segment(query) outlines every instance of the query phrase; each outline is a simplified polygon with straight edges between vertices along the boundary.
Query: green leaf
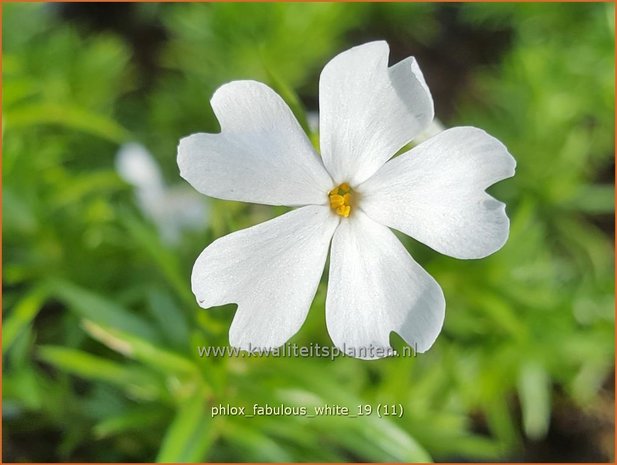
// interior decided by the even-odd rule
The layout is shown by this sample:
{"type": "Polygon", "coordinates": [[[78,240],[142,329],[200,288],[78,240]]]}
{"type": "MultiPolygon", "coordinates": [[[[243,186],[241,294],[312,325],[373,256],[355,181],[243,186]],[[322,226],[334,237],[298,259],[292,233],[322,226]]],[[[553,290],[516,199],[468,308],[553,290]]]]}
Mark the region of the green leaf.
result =
{"type": "Polygon", "coordinates": [[[590,214],[609,214],[615,211],[615,191],[613,185],[604,185],[590,184],[582,187],[578,193],[571,201],[567,203],[567,206],[575,210],[590,214]]]}
{"type": "MultiPolygon", "coordinates": [[[[430,455],[411,436],[388,419],[371,416],[368,422],[360,427],[363,434],[367,442],[371,441],[381,448],[384,452],[398,461],[411,462],[419,462],[423,463],[432,462],[430,455]]],[[[376,456],[374,460],[380,460],[376,456]]]]}
{"type": "Polygon", "coordinates": [[[84,328],[91,336],[112,349],[126,356],[139,361],[162,373],[194,373],[197,369],[196,365],[190,360],[176,353],[162,349],[151,343],[139,337],[116,329],[96,324],[91,321],[84,320],[84,328]]]}
{"type": "Polygon", "coordinates": [[[107,418],[97,424],[94,428],[95,435],[99,440],[114,435],[151,428],[153,424],[163,421],[166,417],[165,412],[160,409],[153,409],[153,405],[147,405],[143,406],[139,406],[121,414],[107,418]]]}
{"type": "Polygon", "coordinates": [[[69,205],[73,205],[87,196],[93,194],[101,195],[103,193],[113,191],[117,191],[125,187],[126,184],[120,179],[117,173],[112,170],[101,170],[88,173],[81,173],[65,185],[57,186],[59,187],[52,199],[55,208],[62,209],[69,205]]]}
{"type": "Polygon", "coordinates": [[[233,429],[226,435],[225,439],[233,445],[234,450],[242,451],[242,456],[250,457],[257,462],[293,462],[293,457],[284,446],[267,435],[261,432],[258,428],[249,426],[244,426],[234,422],[233,429]]]}
{"type": "Polygon", "coordinates": [[[522,409],[523,423],[525,433],[530,439],[537,440],[541,439],[546,435],[549,426],[551,409],[551,390],[550,378],[543,366],[536,362],[530,361],[525,364],[521,369],[519,378],[518,389],[522,409]]]}
{"type": "Polygon", "coordinates": [[[131,138],[129,132],[112,120],[76,106],[62,105],[51,103],[38,103],[13,107],[5,113],[6,129],[25,128],[36,125],[55,124],[63,126],[69,129],[77,130],[101,137],[117,143],[121,143],[131,138]]]}
{"type": "Polygon", "coordinates": [[[163,329],[164,336],[174,347],[181,348],[186,348],[189,340],[189,329],[185,316],[176,304],[172,297],[166,290],[155,288],[148,289],[147,296],[149,305],[148,308],[155,319],[158,327],[163,329]]]}
{"type": "Polygon", "coordinates": [[[123,388],[132,395],[144,399],[156,399],[159,395],[156,379],[153,376],[137,367],[121,364],[102,357],[94,356],[79,350],[56,346],[47,345],[38,347],[38,356],[41,360],[50,364],[62,371],[93,381],[103,381],[123,388]]]}
{"type": "Polygon", "coordinates": [[[22,77],[10,80],[6,79],[3,83],[3,102],[4,112],[9,107],[23,99],[33,96],[37,93],[37,87],[35,82],[31,79],[22,77]]]}
{"type": "Polygon", "coordinates": [[[44,286],[39,286],[29,291],[15,306],[12,312],[5,318],[2,330],[2,344],[4,352],[8,351],[17,338],[22,332],[32,321],[40,310],[48,295],[48,289],[44,286]]]}
{"type": "Polygon", "coordinates": [[[519,436],[516,430],[510,409],[504,393],[495,392],[493,394],[494,398],[488,401],[485,407],[486,411],[487,421],[490,429],[497,439],[502,443],[505,450],[511,449],[517,444],[519,436]]]}
{"type": "Polygon", "coordinates": [[[28,366],[15,370],[10,370],[4,375],[3,384],[3,402],[10,399],[19,401],[19,403],[28,409],[35,410],[41,409],[46,398],[48,398],[49,393],[45,392],[45,388],[42,382],[42,377],[32,366],[28,366]]]}
{"type": "Polygon", "coordinates": [[[28,234],[32,234],[36,231],[38,224],[36,217],[31,207],[25,199],[21,198],[15,190],[5,185],[2,190],[3,228],[3,232],[11,231],[11,233],[28,234]]]}
{"type": "Polygon", "coordinates": [[[175,418],[167,430],[157,457],[155,461],[164,463],[175,462],[203,462],[206,455],[215,437],[215,432],[212,419],[206,407],[206,398],[203,392],[198,392],[193,396],[186,400],[179,408],[175,418]]]}
{"type": "Polygon", "coordinates": [[[161,271],[163,275],[176,292],[183,302],[191,308],[196,306],[194,298],[190,290],[189,281],[189,277],[181,271],[180,264],[176,256],[167,248],[162,244],[157,233],[129,214],[123,216],[124,222],[130,235],[131,235],[137,244],[141,245],[143,249],[151,258],[161,271]]]}
{"type": "Polygon", "coordinates": [[[308,137],[311,133],[306,114],[306,112],[298,96],[292,88],[271,69],[266,66],[266,72],[271,86],[283,99],[288,105],[294,115],[307,135],[308,137]]]}
{"type": "Polygon", "coordinates": [[[81,317],[87,320],[90,320],[103,326],[115,328],[138,336],[150,341],[156,341],[158,336],[156,332],[149,324],[126,309],[114,302],[97,294],[65,281],[55,280],[50,282],[50,288],[57,297],[64,302],[81,317]]]}
{"type": "Polygon", "coordinates": [[[526,329],[524,325],[517,316],[515,311],[507,300],[486,290],[478,290],[473,293],[474,301],[483,309],[485,315],[493,321],[502,329],[515,336],[520,337],[526,334],[526,329]]]}

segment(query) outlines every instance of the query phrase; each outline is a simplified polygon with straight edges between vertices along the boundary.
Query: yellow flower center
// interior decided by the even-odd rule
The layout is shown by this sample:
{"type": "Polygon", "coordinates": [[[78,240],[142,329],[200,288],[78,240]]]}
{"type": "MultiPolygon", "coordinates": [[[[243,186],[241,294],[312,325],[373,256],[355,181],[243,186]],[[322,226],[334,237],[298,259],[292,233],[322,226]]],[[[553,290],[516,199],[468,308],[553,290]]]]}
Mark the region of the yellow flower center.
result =
{"type": "Polygon", "coordinates": [[[343,183],[336,187],[329,192],[329,199],[330,205],[336,214],[345,218],[349,217],[351,210],[352,194],[353,192],[348,183],[343,183]]]}

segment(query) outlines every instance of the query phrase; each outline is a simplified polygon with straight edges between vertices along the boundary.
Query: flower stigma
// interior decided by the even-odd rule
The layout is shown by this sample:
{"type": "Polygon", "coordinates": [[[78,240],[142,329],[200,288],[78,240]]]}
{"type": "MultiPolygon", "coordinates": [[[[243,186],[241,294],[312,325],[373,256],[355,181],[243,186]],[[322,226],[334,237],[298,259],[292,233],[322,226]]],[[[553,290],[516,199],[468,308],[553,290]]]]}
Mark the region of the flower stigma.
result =
{"type": "Polygon", "coordinates": [[[343,183],[328,192],[329,198],[330,206],[334,212],[338,215],[346,218],[350,216],[352,197],[353,192],[348,183],[343,183]]]}

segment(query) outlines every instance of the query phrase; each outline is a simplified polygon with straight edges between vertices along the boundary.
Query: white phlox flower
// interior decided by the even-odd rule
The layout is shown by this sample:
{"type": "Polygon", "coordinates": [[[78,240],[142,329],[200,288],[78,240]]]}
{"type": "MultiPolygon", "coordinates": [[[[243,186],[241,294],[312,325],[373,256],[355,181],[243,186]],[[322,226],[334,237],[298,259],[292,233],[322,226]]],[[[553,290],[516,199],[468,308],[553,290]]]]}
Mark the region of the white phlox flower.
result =
{"type": "Polygon", "coordinates": [[[121,146],[116,156],[116,170],[121,178],[134,187],[137,204],[145,217],[149,218],[156,226],[161,237],[166,243],[175,244],[180,238],[183,230],[197,230],[204,227],[208,214],[207,205],[199,195],[185,186],[166,186],[160,168],[154,158],[144,146],[135,142],[129,142],[121,146]]]}
{"type": "Polygon", "coordinates": [[[432,123],[434,111],[432,98],[415,58],[408,58],[388,68],[388,43],[380,41],[357,46],[334,57],[322,71],[319,84],[320,155],[316,153],[285,102],[266,85],[252,81],[233,81],[218,88],[210,102],[222,129],[218,134],[196,133],[180,140],[177,157],[181,175],[202,194],[222,199],[298,208],[262,224],[229,234],[213,242],[199,256],[192,271],[192,289],[200,306],[205,308],[230,303],[239,304],[228,335],[231,346],[251,350],[280,347],[301,328],[317,289],[330,247],[329,282],[325,308],[327,329],[334,344],[352,356],[369,347],[390,351],[390,335],[393,330],[420,353],[429,349],[442,329],[445,309],[444,294],[435,280],[414,260],[389,228],[403,232],[439,252],[460,259],[482,258],[502,248],[510,230],[504,204],[484,192],[490,185],[514,175],[515,161],[502,143],[478,128],[460,127],[445,130],[398,156],[393,156],[432,123]]]}

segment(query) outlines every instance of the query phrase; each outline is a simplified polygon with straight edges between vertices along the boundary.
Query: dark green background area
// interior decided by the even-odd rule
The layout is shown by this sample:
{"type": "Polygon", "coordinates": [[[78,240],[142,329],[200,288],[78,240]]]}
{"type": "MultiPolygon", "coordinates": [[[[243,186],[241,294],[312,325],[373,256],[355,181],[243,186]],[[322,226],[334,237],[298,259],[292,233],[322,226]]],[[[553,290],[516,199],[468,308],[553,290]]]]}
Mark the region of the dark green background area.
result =
{"type": "MultiPolygon", "coordinates": [[[[405,461],[530,460],[592,461],[613,460],[614,405],[614,6],[610,4],[3,4],[3,176],[3,461],[405,461]],[[285,209],[212,200],[207,224],[169,246],[135,204],[133,189],[116,174],[113,163],[120,143],[135,140],[145,145],[159,161],[169,184],[181,183],[175,160],[178,139],[191,133],[219,130],[208,101],[216,88],[229,80],[252,78],[268,83],[285,98],[301,121],[317,109],[318,73],[328,60],[343,49],[375,39],[388,40],[392,63],[416,55],[435,99],[437,116],[446,127],[465,124],[481,127],[505,143],[518,162],[516,176],[490,189],[506,204],[511,223],[510,240],[502,250],[485,260],[463,261],[447,258],[408,238],[402,239],[417,261],[442,285],[447,301],[445,328],[432,349],[422,356],[369,362],[348,358],[199,358],[197,345],[225,345],[234,307],[200,310],[190,290],[190,270],[198,253],[213,239],[281,214],[285,209]],[[404,406],[403,418],[210,417],[210,407],[220,403],[245,406],[260,404],[303,406],[395,403],[404,406]]],[[[323,320],[327,280],[324,276],[308,319],[292,343],[331,345],[323,320]]]]}

